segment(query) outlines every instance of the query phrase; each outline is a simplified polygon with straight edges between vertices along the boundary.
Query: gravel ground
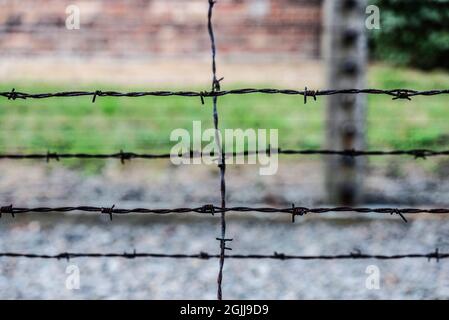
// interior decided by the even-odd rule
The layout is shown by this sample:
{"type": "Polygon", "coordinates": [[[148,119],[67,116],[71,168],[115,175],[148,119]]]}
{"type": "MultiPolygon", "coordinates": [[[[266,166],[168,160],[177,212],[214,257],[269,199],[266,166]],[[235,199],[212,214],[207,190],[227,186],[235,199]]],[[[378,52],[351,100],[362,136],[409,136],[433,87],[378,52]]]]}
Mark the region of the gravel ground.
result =
{"type": "MultiPolygon", "coordinates": [[[[395,261],[312,261],[226,260],[224,275],[224,298],[229,299],[336,299],[399,298],[414,299],[449,298],[449,271],[444,262],[408,259],[395,261]],[[380,271],[380,290],[368,290],[365,285],[368,265],[376,265],[380,271]]],[[[215,299],[218,260],[127,259],[74,259],[67,261],[0,258],[0,298],[7,299],[17,298],[108,299],[128,298],[137,299],[215,299]],[[66,267],[75,264],[80,270],[80,290],[69,290],[65,288],[66,267]]],[[[86,204],[123,207],[170,207],[190,204],[218,203],[217,169],[198,166],[175,168],[162,162],[151,165],[136,161],[123,167],[108,162],[100,175],[84,175],[77,171],[34,163],[1,163],[0,194],[3,203],[17,206],[86,204]]],[[[344,254],[358,250],[371,254],[426,253],[438,248],[442,251],[449,252],[449,220],[427,216],[404,223],[399,218],[348,215],[340,218],[330,215],[308,216],[291,225],[289,217],[231,214],[228,218],[228,236],[234,238],[232,254],[283,252],[287,254],[344,254]]],[[[43,253],[76,252],[121,252],[125,251],[173,253],[218,252],[219,217],[164,217],[132,216],[116,217],[111,223],[106,217],[76,214],[66,216],[54,215],[39,216],[23,215],[14,219],[4,216],[0,222],[0,251],[43,253]]],[[[324,202],[320,163],[314,161],[295,163],[285,161],[276,177],[257,177],[257,167],[232,167],[228,170],[229,204],[272,205],[282,206],[294,202],[298,205],[316,205],[324,202]]],[[[449,191],[445,165],[438,164],[434,176],[421,166],[406,162],[403,174],[399,174],[374,168],[367,175],[368,201],[372,205],[394,203],[400,205],[408,202],[431,206],[448,205],[447,195],[449,191]]]]}

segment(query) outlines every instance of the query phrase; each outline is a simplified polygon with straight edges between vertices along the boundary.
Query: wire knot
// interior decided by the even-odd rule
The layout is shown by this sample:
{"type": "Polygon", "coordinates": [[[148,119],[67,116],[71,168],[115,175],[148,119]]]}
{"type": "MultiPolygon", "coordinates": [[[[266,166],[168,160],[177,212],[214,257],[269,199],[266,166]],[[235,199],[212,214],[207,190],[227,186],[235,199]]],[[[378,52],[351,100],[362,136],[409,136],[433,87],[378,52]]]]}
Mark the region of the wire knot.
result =
{"type": "Polygon", "coordinates": [[[13,205],[8,205],[10,206],[4,206],[0,208],[0,218],[2,217],[2,213],[7,213],[12,214],[10,215],[14,218],[15,217],[13,207],[13,205]]]}
{"type": "Polygon", "coordinates": [[[427,157],[427,153],[426,150],[415,150],[414,153],[414,158],[417,159],[424,159],[424,161],[427,157]]]}
{"type": "Polygon", "coordinates": [[[109,215],[110,219],[110,221],[112,221],[115,205],[112,205],[114,206],[107,208],[109,207],[105,207],[101,208],[101,212],[102,214],[106,214],[109,215]]]}
{"type": "Polygon", "coordinates": [[[216,238],[216,240],[220,241],[221,245],[221,247],[225,250],[232,250],[232,248],[228,247],[226,247],[226,242],[232,242],[233,240],[234,239],[226,238],[216,238]]]}
{"type": "Polygon", "coordinates": [[[390,214],[392,215],[395,214],[400,216],[405,223],[407,223],[408,222],[401,210],[397,208],[396,208],[392,209],[392,210],[390,214]]]}
{"type": "Polygon", "coordinates": [[[96,101],[97,96],[101,96],[102,95],[102,91],[98,90],[97,89],[94,93],[92,100],[92,103],[95,103],[96,101]]]}
{"type": "Polygon", "coordinates": [[[209,95],[210,94],[206,91],[200,91],[199,94],[201,101],[202,105],[206,104],[205,103],[204,97],[209,95]]]}
{"type": "Polygon", "coordinates": [[[57,153],[53,153],[49,151],[47,151],[46,160],[47,163],[51,162],[50,161],[50,159],[56,159],[54,160],[59,161],[59,157],[57,153]]]}
{"type": "Polygon", "coordinates": [[[211,214],[213,217],[215,213],[215,206],[211,204],[206,204],[208,205],[204,205],[201,209],[200,212],[208,214],[211,214]]]}
{"type": "Polygon", "coordinates": [[[400,90],[393,94],[396,96],[392,99],[395,100],[402,99],[406,99],[410,101],[411,101],[410,94],[408,91],[400,90]]]}
{"type": "Polygon", "coordinates": [[[309,88],[305,87],[304,94],[304,104],[307,104],[307,98],[308,96],[312,96],[315,102],[316,100],[317,102],[317,99],[316,95],[318,91],[313,90],[309,90],[307,89],[309,88]]]}
{"type": "Polygon", "coordinates": [[[286,258],[286,257],[284,253],[279,253],[275,251],[274,253],[274,257],[281,260],[285,260],[286,258]]]}
{"type": "Polygon", "coordinates": [[[212,82],[212,92],[214,92],[221,91],[221,87],[220,82],[225,78],[223,77],[219,79],[214,78],[212,82]]]}
{"type": "Polygon", "coordinates": [[[353,258],[358,258],[362,256],[362,253],[360,249],[356,249],[350,253],[350,256],[353,258]]]}
{"type": "Polygon", "coordinates": [[[292,223],[295,223],[295,217],[299,215],[300,216],[306,215],[308,212],[309,211],[305,208],[301,207],[295,207],[295,204],[292,204],[292,211],[291,216],[292,214],[292,223]]]}
{"type": "Polygon", "coordinates": [[[124,165],[126,160],[131,160],[131,155],[128,153],[126,153],[122,150],[121,149],[119,154],[120,156],[120,161],[122,165],[124,165]]]}
{"type": "Polygon", "coordinates": [[[123,255],[123,257],[127,258],[128,259],[132,259],[136,258],[136,254],[137,254],[136,250],[134,249],[132,253],[128,253],[125,251],[123,255]]]}
{"type": "Polygon", "coordinates": [[[436,248],[434,253],[429,254],[428,257],[428,261],[430,262],[432,258],[435,258],[437,263],[440,261],[440,257],[439,250],[440,249],[436,248]]]}
{"type": "Polygon", "coordinates": [[[15,88],[14,87],[8,95],[8,100],[16,100],[18,96],[16,90],[15,92],[15,88]]]}
{"type": "Polygon", "coordinates": [[[226,165],[224,161],[224,157],[222,155],[221,160],[222,161],[218,164],[218,168],[221,169],[226,168],[226,165]]]}
{"type": "Polygon", "coordinates": [[[202,259],[206,260],[209,259],[210,259],[210,255],[208,253],[204,252],[200,252],[199,254],[199,258],[202,259]]]}
{"type": "Polygon", "coordinates": [[[65,260],[70,261],[70,253],[65,252],[63,253],[62,253],[57,256],[57,260],[63,259],[67,259],[65,260]]]}
{"type": "Polygon", "coordinates": [[[357,155],[357,151],[353,148],[351,149],[347,149],[344,151],[344,155],[349,157],[353,157],[352,158],[356,156],[357,155]]]}

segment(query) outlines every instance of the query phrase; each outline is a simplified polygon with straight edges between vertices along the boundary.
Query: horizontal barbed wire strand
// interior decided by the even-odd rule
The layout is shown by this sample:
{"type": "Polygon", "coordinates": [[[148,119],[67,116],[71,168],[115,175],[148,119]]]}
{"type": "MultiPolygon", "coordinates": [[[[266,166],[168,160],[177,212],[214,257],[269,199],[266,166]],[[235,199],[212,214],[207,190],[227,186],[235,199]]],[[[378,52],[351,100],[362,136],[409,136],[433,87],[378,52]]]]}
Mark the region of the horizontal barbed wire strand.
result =
{"type": "Polygon", "coordinates": [[[230,95],[254,94],[256,93],[265,94],[304,95],[304,102],[307,103],[307,97],[311,97],[315,99],[320,96],[326,96],[340,94],[360,94],[383,95],[391,96],[395,99],[405,99],[409,100],[413,97],[418,96],[432,96],[444,94],[449,94],[449,89],[437,89],[420,91],[409,89],[393,89],[389,90],[379,89],[346,89],[334,90],[330,89],[322,90],[300,90],[286,89],[264,88],[260,89],[252,88],[243,88],[241,89],[201,91],[150,91],[128,92],[106,91],[97,90],[91,91],[70,91],[43,93],[29,93],[17,91],[14,89],[8,92],[0,92],[0,95],[10,100],[23,99],[40,99],[58,97],[76,97],[91,96],[94,103],[98,97],[135,97],[154,96],[163,97],[172,96],[195,97],[200,97],[203,103],[205,97],[216,97],[230,95]]]}
{"type": "Polygon", "coordinates": [[[134,208],[130,209],[118,208],[114,205],[110,207],[86,206],[45,207],[26,208],[24,207],[15,207],[11,205],[0,207],[0,214],[11,214],[14,218],[16,214],[35,213],[64,213],[77,211],[82,212],[106,214],[112,219],[113,215],[123,215],[135,213],[138,214],[152,214],[161,215],[175,213],[183,214],[194,213],[204,214],[213,216],[217,213],[236,212],[244,213],[248,212],[263,213],[283,213],[292,215],[293,223],[295,217],[309,214],[330,213],[341,213],[345,212],[350,213],[369,213],[399,215],[406,223],[405,215],[410,214],[449,214],[449,208],[376,208],[354,207],[330,207],[314,208],[300,207],[293,205],[286,208],[264,207],[248,207],[244,206],[222,208],[221,206],[215,206],[211,204],[207,204],[199,207],[185,208],[162,208],[158,209],[142,208],[134,208]]]}
{"type": "MultiPolygon", "coordinates": [[[[412,156],[416,158],[424,159],[428,157],[449,156],[449,150],[412,149],[406,150],[370,150],[366,151],[360,150],[316,150],[310,149],[298,150],[277,148],[279,149],[272,149],[225,153],[226,158],[233,157],[264,154],[303,155],[337,155],[353,157],[370,156],[412,156]]],[[[122,162],[134,159],[167,159],[173,156],[177,157],[188,158],[215,157],[215,155],[207,154],[197,151],[192,151],[181,154],[159,153],[144,153],[126,152],[122,151],[115,153],[59,153],[50,151],[46,153],[32,153],[28,154],[12,153],[0,153],[0,159],[22,160],[31,159],[59,160],[62,159],[120,159],[122,162]]]]}
{"type": "MultiPolygon", "coordinates": [[[[364,259],[387,260],[412,259],[420,259],[424,258],[429,260],[434,259],[438,262],[439,260],[449,258],[449,253],[440,253],[437,248],[434,252],[424,253],[419,253],[397,254],[392,255],[378,254],[374,255],[370,254],[365,254],[359,251],[347,254],[333,255],[292,255],[275,252],[272,254],[229,254],[225,255],[225,259],[255,259],[290,260],[351,260],[364,259]]],[[[40,259],[54,259],[59,260],[64,259],[69,260],[75,258],[124,258],[128,259],[147,258],[162,258],[185,259],[200,259],[204,260],[213,259],[220,259],[221,254],[210,254],[205,252],[201,252],[197,254],[175,254],[153,253],[139,253],[134,251],[131,253],[76,253],[67,252],[55,254],[40,254],[28,253],[6,252],[0,252],[0,258],[17,258],[40,259]]]]}

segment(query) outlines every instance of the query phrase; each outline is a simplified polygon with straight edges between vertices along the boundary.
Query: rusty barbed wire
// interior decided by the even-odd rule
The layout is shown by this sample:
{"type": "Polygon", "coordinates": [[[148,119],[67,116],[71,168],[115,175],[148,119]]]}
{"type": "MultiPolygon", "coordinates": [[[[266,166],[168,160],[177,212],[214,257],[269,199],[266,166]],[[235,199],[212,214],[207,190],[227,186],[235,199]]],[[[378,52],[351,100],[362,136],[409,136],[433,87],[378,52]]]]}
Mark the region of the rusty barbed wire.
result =
{"type": "Polygon", "coordinates": [[[438,95],[449,94],[449,89],[436,89],[420,91],[411,89],[375,89],[371,88],[361,89],[352,88],[335,90],[334,89],[314,90],[308,90],[306,87],[305,90],[267,88],[245,88],[226,90],[196,91],[144,91],[128,92],[106,91],[97,90],[91,91],[68,91],[44,93],[29,93],[16,91],[15,88],[8,92],[0,92],[0,96],[9,100],[26,99],[39,99],[63,97],[83,97],[88,96],[92,97],[92,102],[96,101],[98,97],[126,97],[133,98],[149,96],[164,97],[172,96],[193,97],[199,97],[204,105],[204,98],[211,98],[229,95],[262,94],[272,94],[295,95],[304,96],[304,104],[309,96],[315,100],[321,96],[326,96],[342,94],[356,94],[385,95],[390,96],[395,100],[410,100],[414,97],[421,96],[425,97],[438,95]]]}
{"type": "MultiPolygon", "coordinates": [[[[440,253],[438,247],[435,251],[427,253],[414,253],[387,255],[374,254],[365,254],[358,250],[349,254],[329,255],[291,255],[283,253],[274,252],[273,254],[234,254],[224,255],[228,259],[268,259],[285,261],[288,260],[355,260],[364,259],[387,260],[412,259],[426,259],[430,262],[433,258],[438,262],[443,259],[449,258],[449,253],[440,253]]],[[[130,253],[84,253],[66,252],[55,254],[40,254],[28,253],[6,252],[0,252],[0,258],[18,258],[68,260],[76,258],[122,258],[127,259],[150,258],[194,259],[208,260],[209,259],[221,259],[221,254],[210,254],[205,252],[201,252],[196,254],[173,254],[138,252],[135,250],[130,253]]]]}
{"type": "MultiPolygon", "coordinates": [[[[288,155],[337,155],[349,157],[376,156],[411,156],[417,159],[425,159],[429,157],[445,156],[449,156],[449,150],[412,149],[404,150],[367,150],[367,151],[351,149],[352,150],[306,149],[292,149],[269,148],[255,151],[248,150],[240,152],[235,151],[231,152],[223,153],[226,158],[264,154],[265,155],[279,154],[288,155]]],[[[198,151],[191,151],[179,154],[163,153],[144,153],[126,152],[122,150],[120,152],[112,153],[61,153],[48,151],[47,153],[32,153],[28,154],[12,153],[0,153],[0,159],[21,160],[37,160],[42,159],[47,161],[54,160],[58,161],[62,159],[119,159],[122,163],[136,159],[144,159],[148,160],[159,159],[168,159],[174,156],[182,158],[192,158],[215,157],[215,154],[205,153],[198,151]]]]}
{"type": "Polygon", "coordinates": [[[437,215],[444,214],[449,214],[449,208],[390,208],[381,207],[377,208],[359,207],[321,207],[311,208],[292,205],[291,207],[280,208],[272,207],[255,207],[241,206],[229,207],[215,206],[211,203],[196,207],[164,208],[133,208],[129,209],[121,208],[116,208],[115,205],[109,207],[89,206],[40,207],[29,208],[27,207],[17,207],[10,205],[0,207],[0,217],[4,214],[9,214],[14,217],[19,214],[37,213],[41,214],[46,213],[64,213],[75,212],[96,213],[108,215],[111,221],[114,215],[141,214],[153,214],[157,215],[176,214],[201,214],[214,216],[216,214],[220,214],[229,212],[242,213],[254,212],[255,213],[269,213],[288,214],[292,216],[292,222],[295,222],[295,217],[310,214],[337,213],[357,213],[362,214],[367,213],[397,215],[401,217],[404,222],[407,222],[405,215],[422,214],[433,214],[437,215]]]}

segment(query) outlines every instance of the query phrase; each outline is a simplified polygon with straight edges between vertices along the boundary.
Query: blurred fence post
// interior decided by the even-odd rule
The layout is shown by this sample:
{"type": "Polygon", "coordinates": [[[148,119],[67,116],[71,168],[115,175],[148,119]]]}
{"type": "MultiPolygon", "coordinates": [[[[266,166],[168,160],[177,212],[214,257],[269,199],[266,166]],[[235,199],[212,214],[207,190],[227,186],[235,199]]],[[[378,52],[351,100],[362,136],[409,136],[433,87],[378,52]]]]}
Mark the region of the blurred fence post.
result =
{"type": "MultiPolygon", "coordinates": [[[[323,37],[324,45],[324,52],[327,70],[327,87],[334,89],[365,88],[365,79],[367,52],[365,20],[366,0],[325,0],[324,7],[324,33],[323,37]]],[[[366,99],[365,95],[334,95],[327,98],[327,118],[326,147],[330,149],[342,150],[357,149],[365,149],[365,115],[366,99]]],[[[353,205],[361,202],[363,197],[363,180],[364,158],[329,156],[326,159],[326,187],[330,203],[344,205],[353,205]]]]}

